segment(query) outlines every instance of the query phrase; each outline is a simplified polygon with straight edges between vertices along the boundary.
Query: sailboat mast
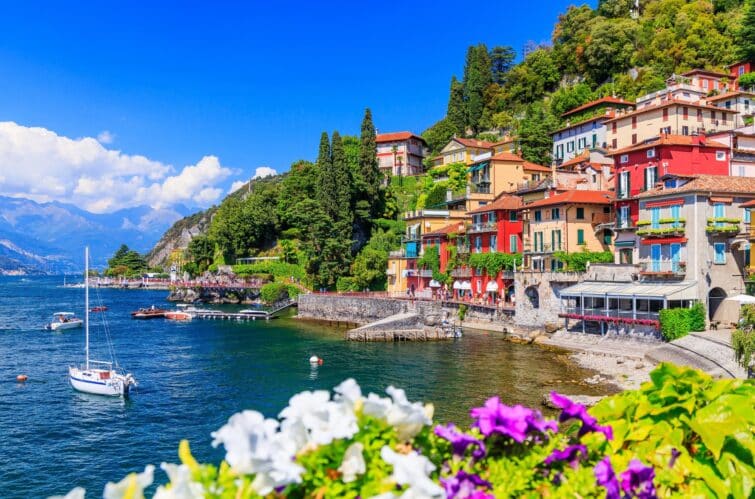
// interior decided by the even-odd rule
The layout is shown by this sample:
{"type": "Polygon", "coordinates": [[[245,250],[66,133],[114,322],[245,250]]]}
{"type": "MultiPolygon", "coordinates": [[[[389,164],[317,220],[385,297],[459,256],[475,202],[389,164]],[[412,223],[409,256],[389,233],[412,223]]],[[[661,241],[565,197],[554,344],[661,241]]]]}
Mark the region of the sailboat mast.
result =
{"type": "Polygon", "coordinates": [[[86,369],[89,370],[89,249],[87,245],[85,248],[85,340],[86,362],[86,369]]]}

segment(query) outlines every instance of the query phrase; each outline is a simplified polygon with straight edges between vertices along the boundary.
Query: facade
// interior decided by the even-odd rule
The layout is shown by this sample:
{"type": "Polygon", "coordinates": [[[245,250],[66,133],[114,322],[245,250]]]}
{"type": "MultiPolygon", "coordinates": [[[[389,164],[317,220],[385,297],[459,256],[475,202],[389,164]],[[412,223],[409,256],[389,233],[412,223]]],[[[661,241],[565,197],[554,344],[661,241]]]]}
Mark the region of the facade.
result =
{"type": "Polygon", "coordinates": [[[708,98],[708,102],[720,108],[736,111],[737,113],[734,118],[734,128],[739,128],[748,125],[752,125],[753,121],[753,115],[755,112],[755,93],[749,91],[737,90],[719,94],[708,98]]]}
{"type": "Polygon", "coordinates": [[[644,280],[681,281],[694,285],[695,300],[705,303],[711,319],[724,298],[745,292],[745,279],[750,259],[749,233],[750,213],[746,203],[755,199],[755,178],[740,178],[724,176],[700,175],[694,177],[667,175],[657,187],[639,195],[639,215],[637,235],[640,239],[640,274],[644,280]]]}
{"type": "Polygon", "coordinates": [[[729,77],[733,84],[733,89],[737,89],[740,88],[739,83],[739,77],[743,75],[748,73],[755,72],[755,61],[739,61],[729,66],[728,65],[729,73],[729,77]]]}
{"type": "Polygon", "coordinates": [[[518,153],[519,146],[518,139],[514,137],[506,135],[501,141],[492,144],[492,154],[495,155],[506,152],[516,154],[518,153]]]}
{"type": "MultiPolygon", "coordinates": [[[[465,222],[457,222],[443,227],[437,230],[422,235],[422,242],[423,254],[430,246],[438,248],[439,262],[439,272],[444,273],[448,270],[449,262],[456,255],[469,253],[469,246],[467,242],[465,222]]],[[[433,278],[433,273],[431,269],[422,268],[417,270],[417,283],[415,292],[423,296],[439,297],[446,292],[449,288],[433,278]]]]}
{"type": "Polygon", "coordinates": [[[562,114],[562,118],[566,119],[566,125],[553,133],[553,142],[552,157],[557,165],[570,160],[589,150],[602,149],[607,148],[606,137],[606,129],[603,123],[608,119],[613,118],[617,109],[634,109],[633,103],[612,97],[605,97],[600,99],[590,102],[562,114]]]}
{"type": "Polygon", "coordinates": [[[732,131],[724,132],[711,136],[710,139],[724,144],[730,149],[730,162],[729,175],[743,177],[755,177],[755,126],[751,126],[732,131]]]}
{"type": "Polygon", "coordinates": [[[457,138],[453,138],[440,152],[434,163],[434,166],[442,165],[446,165],[451,163],[462,162],[466,164],[472,164],[477,156],[492,152],[493,143],[475,139],[457,138]]]}
{"type": "Polygon", "coordinates": [[[730,150],[726,145],[703,136],[662,136],[654,140],[635,146],[612,152],[615,162],[614,175],[616,196],[615,211],[616,215],[615,226],[616,263],[630,264],[638,261],[639,241],[635,233],[639,207],[636,197],[642,193],[653,189],[661,177],[666,174],[689,175],[703,174],[716,175],[729,175],[730,150]]]}
{"type": "Polygon", "coordinates": [[[524,267],[533,270],[559,270],[563,265],[552,255],[556,252],[609,251],[613,250],[611,223],[613,219],[612,209],[613,201],[613,193],[605,191],[570,190],[553,194],[548,197],[523,206],[520,213],[524,222],[523,233],[524,267]]]}
{"type": "Polygon", "coordinates": [[[647,140],[664,135],[680,135],[685,136],[707,134],[733,129],[735,124],[736,111],[718,107],[700,102],[689,102],[676,100],[657,101],[643,107],[639,107],[635,112],[620,113],[605,122],[608,128],[607,139],[609,143],[609,148],[613,151],[627,148],[642,143],[647,140]]]}
{"type": "Polygon", "coordinates": [[[701,69],[695,69],[681,74],[681,79],[692,86],[706,93],[721,91],[727,91],[730,87],[729,78],[729,74],[701,69]]]}
{"type": "Polygon", "coordinates": [[[410,132],[391,133],[377,134],[376,138],[378,162],[380,170],[388,176],[409,176],[422,174],[424,170],[423,161],[427,153],[427,144],[423,138],[410,132]]]}

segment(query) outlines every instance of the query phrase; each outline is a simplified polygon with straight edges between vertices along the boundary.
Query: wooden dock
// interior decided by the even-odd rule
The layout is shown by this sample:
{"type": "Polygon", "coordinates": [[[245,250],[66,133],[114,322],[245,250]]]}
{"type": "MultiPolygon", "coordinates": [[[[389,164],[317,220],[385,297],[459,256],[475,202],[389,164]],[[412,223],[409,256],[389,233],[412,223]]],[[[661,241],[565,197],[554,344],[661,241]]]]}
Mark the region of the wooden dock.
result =
{"type": "Polygon", "coordinates": [[[286,303],[282,304],[271,310],[251,310],[244,312],[228,312],[217,310],[213,310],[209,309],[192,311],[192,317],[197,319],[212,320],[229,320],[244,321],[269,320],[277,317],[280,312],[293,306],[296,306],[296,301],[291,301],[286,303]]]}

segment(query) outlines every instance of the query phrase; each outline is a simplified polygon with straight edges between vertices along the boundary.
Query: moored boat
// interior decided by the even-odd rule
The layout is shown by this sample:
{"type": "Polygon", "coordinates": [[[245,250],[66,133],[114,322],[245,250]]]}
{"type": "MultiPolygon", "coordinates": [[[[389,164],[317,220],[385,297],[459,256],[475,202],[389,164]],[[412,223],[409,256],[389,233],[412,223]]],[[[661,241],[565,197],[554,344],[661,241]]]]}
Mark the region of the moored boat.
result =
{"type": "Polygon", "coordinates": [[[96,306],[91,308],[91,312],[103,312],[108,310],[108,307],[106,306],[96,306]]]}
{"type": "Polygon", "coordinates": [[[157,309],[154,305],[148,308],[141,308],[138,310],[131,313],[132,318],[139,319],[144,319],[163,318],[168,311],[169,310],[158,308],[157,309]]]}
{"type": "Polygon", "coordinates": [[[171,311],[165,312],[164,317],[169,320],[184,321],[192,320],[193,316],[189,313],[181,310],[171,311]]]}

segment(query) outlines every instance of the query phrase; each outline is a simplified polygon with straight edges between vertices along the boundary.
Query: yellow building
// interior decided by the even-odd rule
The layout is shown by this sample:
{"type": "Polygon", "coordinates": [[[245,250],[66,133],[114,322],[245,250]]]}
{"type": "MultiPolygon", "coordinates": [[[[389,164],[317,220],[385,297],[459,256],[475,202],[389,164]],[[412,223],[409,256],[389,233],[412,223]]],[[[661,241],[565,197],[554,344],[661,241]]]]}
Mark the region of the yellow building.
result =
{"type": "Polygon", "coordinates": [[[506,152],[516,154],[518,147],[518,142],[516,138],[508,135],[501,140],[497,142],[492,144],[492,154],[495,155],[506,152]]]}
{"type": "Polygon", "coordinates": [[[466,164],[472,164],[477,156],[492,152],[493,143],[476,139],[458,138],[453,138],[440,152],[433,162],[433,166],[444,165],[452,163],[462,162],[466,164]]]}
{"type": "Polygon", "coordinates": [[[689,135],[701,133],[709,134],[718,131],[730,130],[734,128],[736,111],[716,107],[708,104],[703,101],[686,101],[679,99],[667,99],[657,98],[638,105],[637,110],[630,112],[617,112],[615,117],[604,122],[607,128],[606,137],[609,148],[613,150],[626,148],[644,141],[664,134],[669,135],[689,135]]]}
{"type": "Polygon", "coordinates": [[[553,257],[553,252],[564,251],[570,253],[585,251],[597,252],[604,251],[612,251],[612,232],[609,226],[613,219],[612,213],[613,193],[604,191],[571,190],[550,195],[546,198],[525,205],[522,209],[525,267],[535,270],[557,270],[562,264],[553,257]]]}

